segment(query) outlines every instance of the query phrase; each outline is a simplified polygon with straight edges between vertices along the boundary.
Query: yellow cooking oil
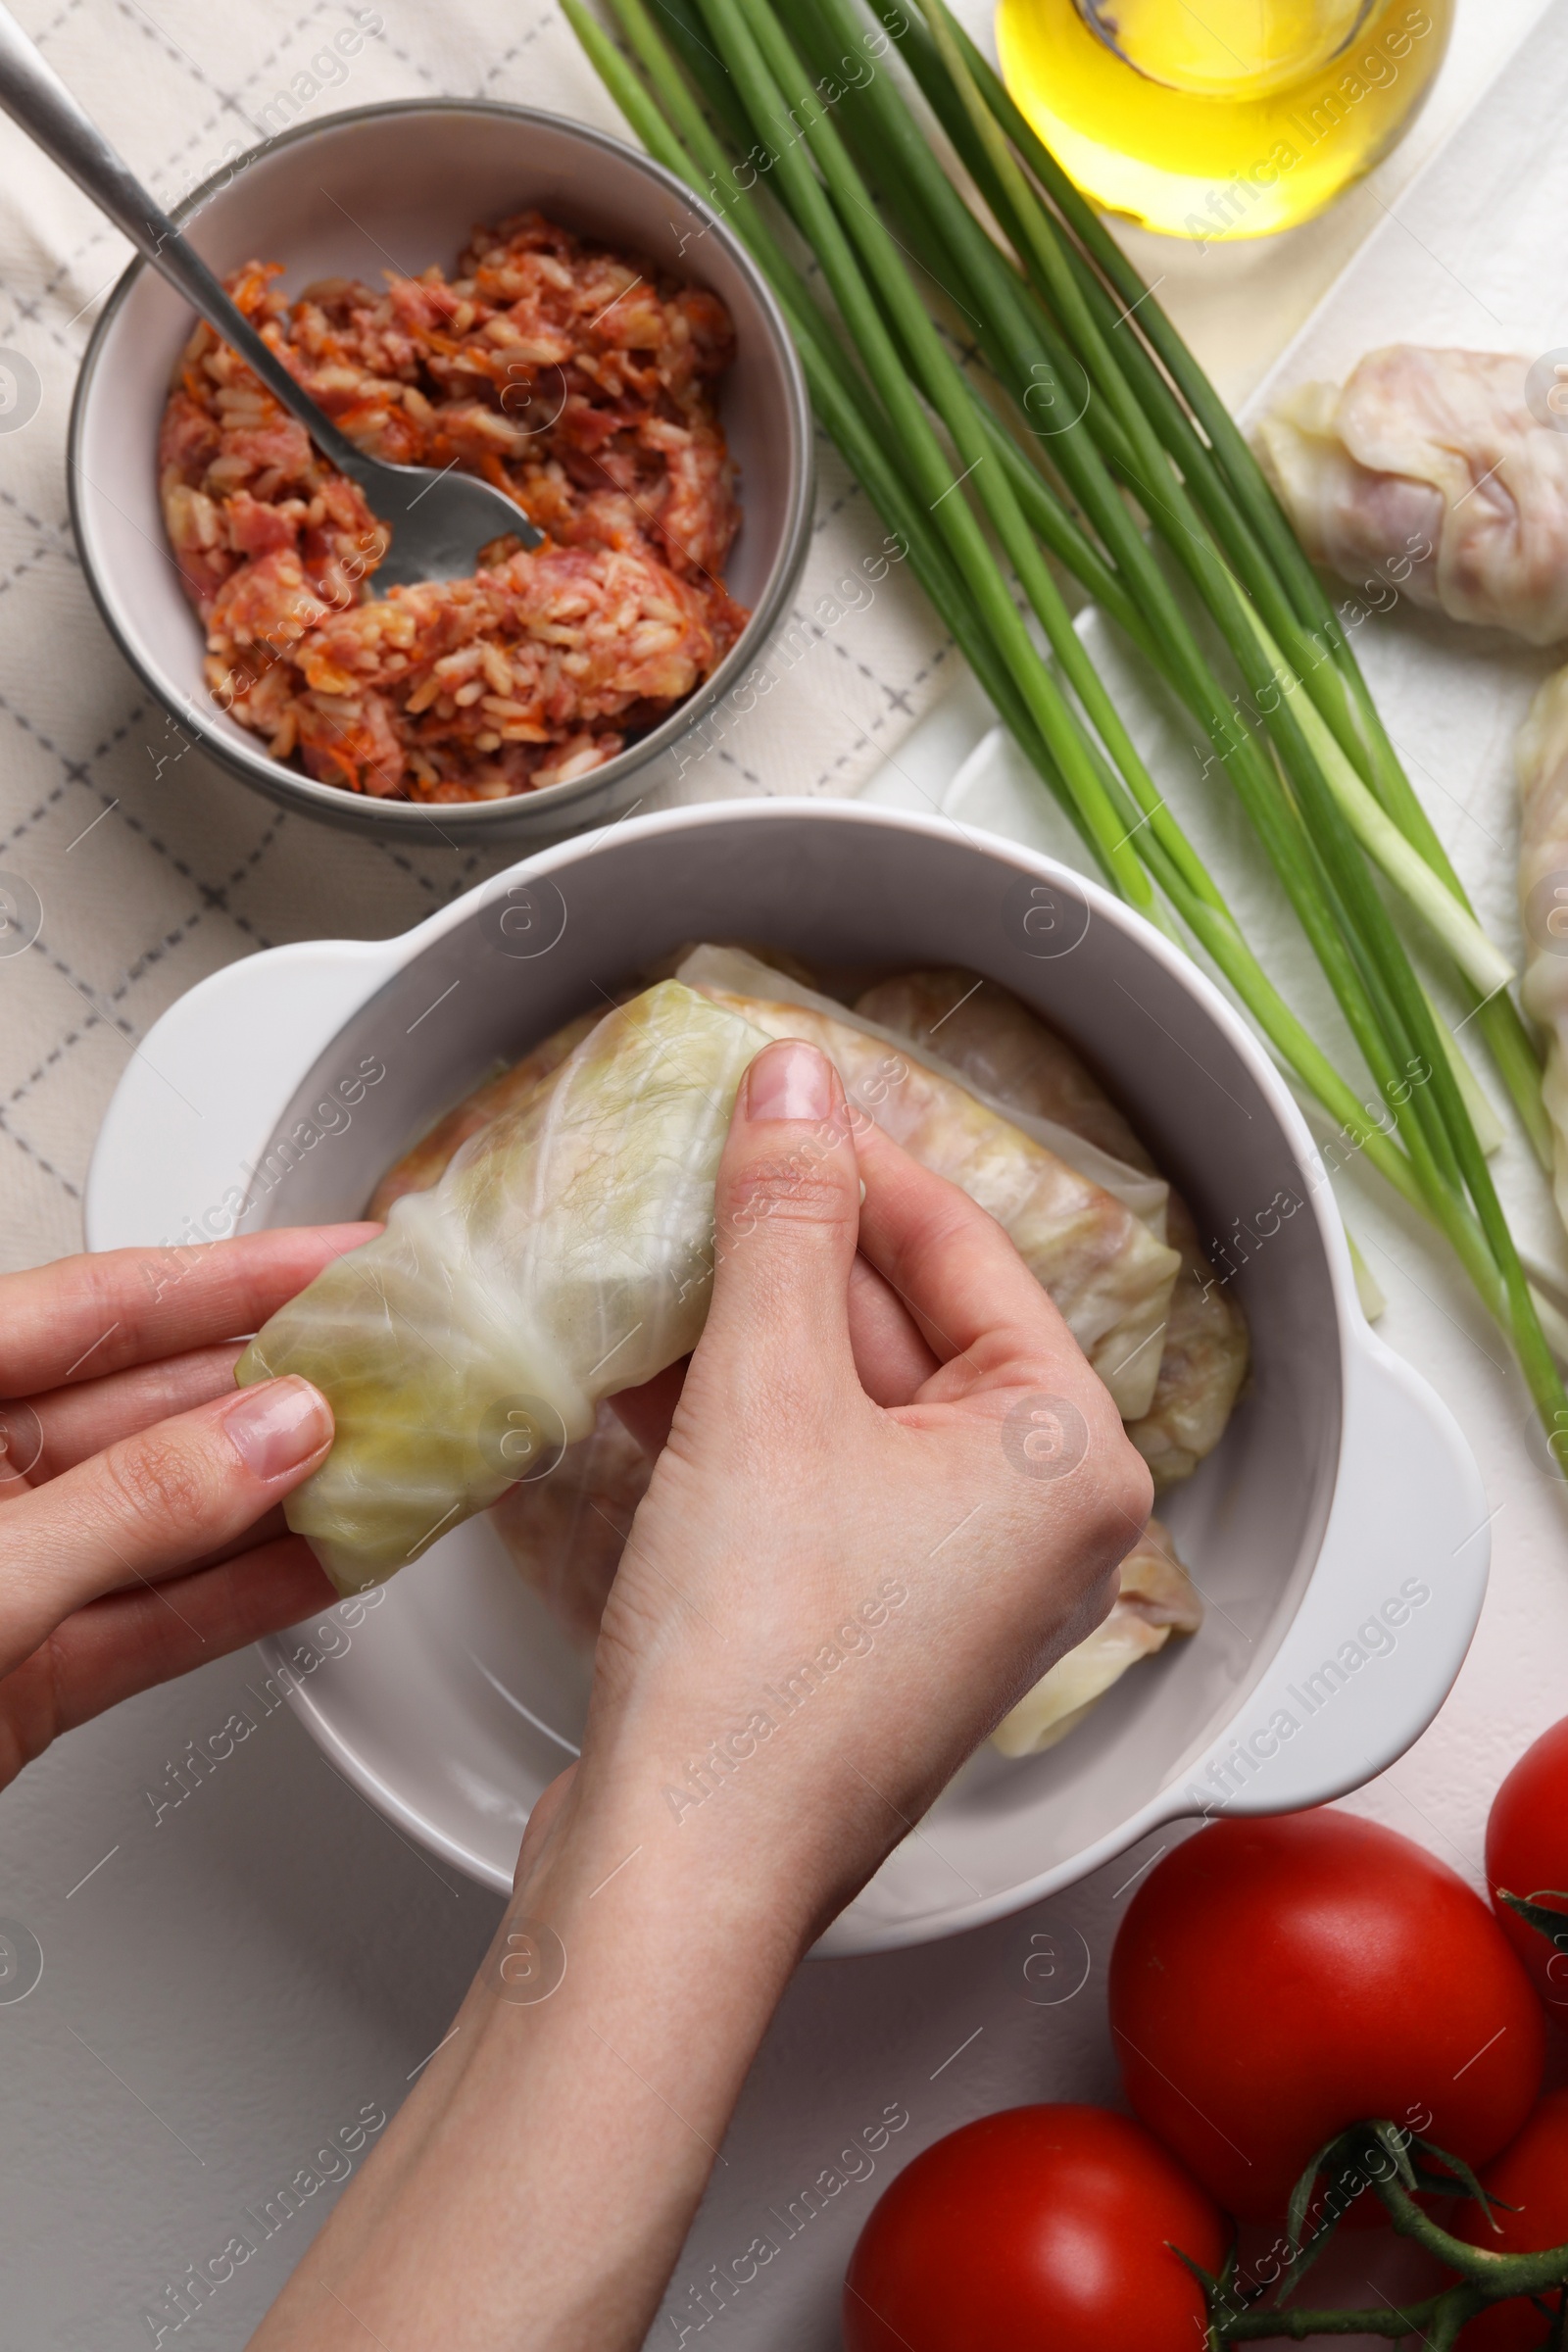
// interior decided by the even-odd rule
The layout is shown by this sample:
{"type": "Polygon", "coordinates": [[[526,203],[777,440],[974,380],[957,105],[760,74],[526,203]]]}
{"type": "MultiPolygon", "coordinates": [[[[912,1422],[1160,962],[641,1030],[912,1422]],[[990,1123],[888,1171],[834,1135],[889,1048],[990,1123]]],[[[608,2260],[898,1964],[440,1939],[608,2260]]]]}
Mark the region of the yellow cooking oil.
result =
{"type": "Polygon", "coordinates": [[[1100,207],[1161,232],[1207,244],[1267,235],[1311,218],[1385,156],[1415,116],[1442,63],[1451,26],[1453,0],[1000,0],[996,22],[1000,63],[1012,97],[1072,178],[1100,207]]]}

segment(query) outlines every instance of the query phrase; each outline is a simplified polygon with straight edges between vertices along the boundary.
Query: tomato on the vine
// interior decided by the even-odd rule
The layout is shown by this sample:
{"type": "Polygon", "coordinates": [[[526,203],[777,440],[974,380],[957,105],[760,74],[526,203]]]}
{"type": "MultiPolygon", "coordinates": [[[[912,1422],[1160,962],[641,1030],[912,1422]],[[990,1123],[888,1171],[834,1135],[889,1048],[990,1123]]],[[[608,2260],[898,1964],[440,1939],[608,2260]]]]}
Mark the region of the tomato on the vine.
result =
{"type": "MultiPolygon", "coordinates": [[[[1451,2234],[1494,2253],[1534,2252],[1568,2243],[1568,2088],[1544,2096],[1516,2138],[1481,2175],[1484,2189],[1500,2201],[1489,2221],[1477,2200],[1466,2200],[1451,2225],[1451,2234]]],[[[1534,2352],[1550,2341],[1550,2323],[1531,2297],[1514,2297],[1487,2308],[1467,2325],[1458,2338],[1464,2352],[1534,2352]]]]}
{"type": "MultiPolygon", "coordinates": [[[[1528,1968],[1551,2015],[1568,2030],[1568,1915],[1563,1920],[1564,1944],[1554,1950],[1550,1939],[1500,1900],[1501,1888],[1528,1899],[1550,1891],[1568,1895],[1568,1721],[1567,1717],[1540,1737],[1511,1769],[1495,1794],[1489,1819],[1486,1846],[1487,1877],[1499,1921],[1528,1968]]],[[[1568,1902],[1545,1902],[1546,1910],[1568,1910],[1568,1902]]]]}
{"type": "Polygon", "coordinates": [[[1389,2120],[1480,2166],[1519,2131],[1539,2089],[1545,2046],[1543,2015],[1523,1967],[1486,1906],[1454,1873],[1410,1839],[1348,1813],[1322,1809],[1282,1818],[1217,1822],[1190,1838],[1155,1868],[1130,1904],[1110,1964],[1110,2020],[1131,2104],[1225,2208],[1247,2219],[1279,2217],[1299,2175],[1332,2137],[1358,2121],[1389,2120]]]}
{"type": "Polygon", "coordinates": [[[847,2274],[843,2317],[845,2352],[1022,2352],[1025,2346],[1051,2346],[1051,2352],[1193,2352],[1201,2339],[1205,2314],[1202,2290],[1171,2247],[1217,2275],[1229,2235],[1218,2209],[1151,2134],[1127,2117],[1086,2105],[1051,2103],[989,2115],[944,2137],[912,2160],[885,2191],[866,2222],[847,2274]]]}

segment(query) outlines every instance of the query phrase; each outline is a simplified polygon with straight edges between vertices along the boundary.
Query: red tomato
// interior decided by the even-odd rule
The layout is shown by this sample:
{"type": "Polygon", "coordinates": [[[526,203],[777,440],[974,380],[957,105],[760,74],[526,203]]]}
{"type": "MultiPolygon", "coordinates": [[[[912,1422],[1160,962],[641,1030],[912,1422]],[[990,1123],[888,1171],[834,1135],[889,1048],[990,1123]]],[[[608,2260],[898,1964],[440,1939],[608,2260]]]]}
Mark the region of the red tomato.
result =
{"type": "MultiPolygon", "coordinates": [[[[1540,1737],[1512,1768],[1495,1794],[1489,1819],[1486,1847],[1487,1874],[1496,1914],[1557,2022],[1568,2029],[1568,1940],[1555,1952],[1547,1938],[1497,1899],[1499,1886],[1527,1898],[1548,1891],[1568,1892],[1568,1718],[1540,1737]]],[[[1566,1904],[1546,1904],[1547,1909],[1568,1909],[1566,1904]]]]}
{"type": "Polygon", "coordinates": [[[1202,2291],[1169,2247],[1174,2244],[1214,2275],[1222,2265],[1229,2232],[1218,2210],[1162,2147],[1133,2120],[1090,2105],[1055,2104],[1022,2107],[988,2116],[948,2135],[913,2159],[882,2196],[866,2222],[848,2270],[844,2303],[845,2352],[986,2352],[1050,2346],[1050,2352],[1196,2352],[1205,2324],[1202,2291]]]}
{"type": "Polygon", "coordinates": [[[1350,1814],[1324,1809],[1277,1819],[1221,1821],[1193,1836],[1157,1866],[1131,1902],[1109,1966],[1110,2018],[1131,2104],[1225,2208],[1245,2218],[1277,2219],[1310,2158],[1340,2131],[1362,2119],[1406,2125],[1477,2166],[1495,2154],[1521,2126],[1540,2087],[1545,2030],[1526,1974],[1486,1906],[1452,1871],[1408,1839],[1350,1814]]]}
{"type": "MultiPolygon", "coordinates": [[[[1451,2225],[1451,2234],[1496,2253],[1537,2251],[1568,2242],[1568,2088],[1544,2096],[1515,2140],[1481,2175],[1484,2188],[1518,2211],[1494,2213],[1494,2230],[1476,2201],[1466,2200],[1451,2225]]],[[[1549,2324],[1528,2297],[1514,2297],[1484,2310],[1463,2330],[1459,2340],[1465,2352],[1532,2352],[1548,2341],[1549,2324]]]]}

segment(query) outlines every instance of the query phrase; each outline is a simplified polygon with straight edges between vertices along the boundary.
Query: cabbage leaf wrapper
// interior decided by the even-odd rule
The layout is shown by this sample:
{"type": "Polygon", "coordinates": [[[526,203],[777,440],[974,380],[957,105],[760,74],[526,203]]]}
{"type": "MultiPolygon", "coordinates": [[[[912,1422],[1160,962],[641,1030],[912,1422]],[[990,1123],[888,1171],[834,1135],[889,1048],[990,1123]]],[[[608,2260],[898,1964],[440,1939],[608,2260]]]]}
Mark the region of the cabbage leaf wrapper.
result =
{"type": "Polygon", "coordinates": [[[608,1013],[520,1104],[466,1139],[435,1185],[396,1200],[382,1235],[337,1260],[265,1325],[236,1367],[240,1385],[290,1373],[312,1380],[330,1400],[337,1433],[326,1462],[287,1499],[285,1513],[344,1594],[384,1580],[520,1478],[547,1472],[564,1446],[588,1436],[600,1399],[649,1379],[694,1348],[708,1310],[712,1252],[714,1180],[741,1075],[769,1038],[735,1012],[668,980],[608,1013]]]}
{"type": "MultiPolygon", "coordinates": [[[[746,996],[812,1010],[914,1058],[937,1077],[958,1086],[987,1111],[997,1115],[1128,1207],[1160,1243],[1167,1240],[1165,1225],[1169,1187],[1106,1101],[1106,1108],[1124,1131],[1132,1150],[1125,1152],[1094,1132],[1093,1123],[1076,1123],[1062,1102],[1026,1099],[1022,1089],[994,1084],[995,1073],[960,1063],[944,1039],[940,1051],[929,1036],[918,1036],[871,1004],[879,991],[865,992],[853,1008],[741,948],[707,944],[692,949],[678,965],[675,977],[721,1000],[746,996]]],[[[886,984],[896,998],[901,982],[886,984]]],[[[1095,1084],[1080,1064],[1085,1085],[1095,1084]]]]}
{"type": "Polygon", "coordinates": [[[372,1220],[384,1222],[395,1200],[407,1192],[427,1189],[436,1183],[465,1141],[494,1120],[524,1103],[536,1086],[557,1069],[570,1052],[597,1026],[606,1008],[602,1004],[596,1011],[576,1016],[516,1061],[502,1068],[432,1126],[381,1179],[366,1212],[372,1220]]]}
{"type": "MultiPolygon", "coordinates": [[[[922,1164],[954,1182],[1004,1226],[1127,1421],[1148,1413],[1155,1389],[1179,1257],[1121,1198],[1036,1139],[1030,1114],[998,1110],[932,1056],[831,999],[819,997],[742,951],[702,946],[681,963],[679,977],[774,1038],[802,1037],[816,1045],[836,1065],[853,1109],[868,1116],[922,1164]]],[[[1162,1230],[1167,1187],[1126,1168],[1152,1205],[1156,1201],[1162,1230]]],[[[1081,1138],[1070,1139],[1080,1152],[1093,1151],[1097,1166],[1119,1166],[1081,1138]]]]}

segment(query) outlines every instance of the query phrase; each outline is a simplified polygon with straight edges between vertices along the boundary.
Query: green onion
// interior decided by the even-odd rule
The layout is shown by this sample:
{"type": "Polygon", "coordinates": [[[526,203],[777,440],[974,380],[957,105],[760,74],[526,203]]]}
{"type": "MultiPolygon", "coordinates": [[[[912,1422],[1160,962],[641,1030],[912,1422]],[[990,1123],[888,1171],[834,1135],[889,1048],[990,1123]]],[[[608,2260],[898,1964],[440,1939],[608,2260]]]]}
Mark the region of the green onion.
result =
{"type": "MultiPolygon", "coordinates": [[[[1361,978],[1339,939],[1340,917],[1311,883],[1291,811],[1277,808],[1277,781],[1211,673],[1088,436],[1068,431],[1052,440],[1060,464],[1149,610],[1150,628],[1135,635],[1135,643],[1165,672],[1227,762],[1371,1067],[1378,1068],[1373,1042],[1377,1021],[1361,978]]],[[[1028,387],[1047,364],[1059,381],[1063,361],[1047,336],[1049,364],[1035,359],[1042,345],[999,256],[935,164],[924,139],[885,80],[858,94],[843,113],[855,115],[881,184],[897,186],[903,220],[926,267],[944,284],[962,283],[967,303],[980,303],[982,339],[993,324],[1018,383],[1028,387]]],[[[857,38],[857,22],[844,0],[816,0],[814,14],[828,28],[812,62],[820,67],[857,38]]],[[[1222,563],[1212,564],[1213,582],[1223,588],[1222,611],[1243,647],[1257,650],[1251,619],[1222,563]]],[[[1031,486],[1024,503],[1043,519],[1053,512],[1052,493],[1021,457],[1017,461],[1031,486]]],[[[809,33],[813,12],[810,0],[796,0],[796,30],[809,33]]],[[[1080,572],[1091,595],[1096,584],[1080,572]]]]}
{"type": "MultiPolygon", "coordinates": [[[[1313,755],[1357,838],[1446,944],[1462,970],[1486,996],[1508,987],[1515,977],[1512,966],[1454,896],[1443,887],[1433,870],[1364,784],[1314,705],[1304,695],[1296,708],[1298,718],[1313,755]]],[[[1300,695],[1302,682],[1291,669],[1253,608],[1243,605],[1264,656],[1284,693],[1300,695]]]]}
{"type": "Polygon", "coordinates": [[[1566,1397],[1485,1161],[1496,1139],[1472,1075],[1410,963],[1367,858],[1418,911],[1474,993],[1476,1017],[1515,1097],[1540,1098],[1529,1037],[1507,995],[1511,970],[1481,929],[1388,742],[1339,621],[1236,427],[1157,307],[937,0],[921,0],[929,33],[903,19],[869,33],[854,0],[793,0],[788,31],[769,0],[608,0],[642,74],[578,0],[562,1],[588,54],[643,143],[731,222],[771,281],[802,354],[814,404],[1004,719],[1114,888],[1155,922],[1186,928],[1355,1149],[1446,1235],[1489,1307],[1506,1325],[1547,1429],[1568,1430],[1566,1397]],[[1311,943],[1395,1127],[1392,1136],[1278,995],[1138,753],[1070,615],[1046,556],[1061,563],[1204,729],[1311,943]],[[961,197],[885,69],[845,87],[843,74],[892,33],[985,198],[1005,247],[961,197]],[[1123,498],[1128,488],[1211,617],[1254,709],[1243,717],[1123,498]],[[1011,414],[997,410],[957,363],[906,256],[954,298],[1011,414]],[[1088,407],[1044,440],[1030,429],[1042,396],[1061,403],[1088,384],[1088,407]],[[804,239],[835,307],[825,311],[792,255],[790,225],[804,239]],[[1034,645],[1008,582],[1010,571],[1045,633],[1050,659],[1034,645]],[[742,192],[733,155],[750,156],[758,192],[742,192]]]}
{"type": "MultiPolygon", "coordinates": [[[[1146,833],[1135,810],[1123,813],[1127,839],[1137,836],[1140,853],[1157,874],[1162,887],[1285,1058],[1336,1118],[1353,1147],[1367,1155],[1413,1205],[1424,1206],[1422,1189],[1403,1152],[1384,1134],[1268,981],[1187,845],[1177,839],[1181,867],[1201,876],[1199,888],[1190,891],[1165,855],[1162,836],[1174,833],[1173,821],[1161,811],[1146,833]]],[[[654,74],[671,119],[679,122],[702,169],[685,168],[694,184],[712,186],[728,175],[726,160],[681,88],[641,0],[618,0],[617,12],[635,47],[654,74]]],[[[1032,725],[1004,670],[1000,678],[993,648],[986,662],[976,660],[969,606],[936,599],[1004,716],[1047,782],[1060,790],[1054,769],[1032,725]]],[[[748,206],[735,215],[740,227],[774,277],[792,317],[806,297],[800,281],[781,260],[776,242],[760,231],[748,206]]],[[[808,372],[821,366],[822,339],[815,330],[802,347],[808,372]]],[[[885,491],[877,498],[885,515],[907,532],[910,514],[886,501],[885,491]]],[[[1325,954],[1336,954],[1339,940],[1329,917],[1321,939],[1325,954]]],[[[1399,1084],[1399,1072],[1390,1063],[1383,1072],[1386,1088],[1399,1084]]],[[[1224,697],[1214,685],[1211,699],[1231,721],[1224,697]]],[[[1118,517],[1124,511],[1107,482],[1111,510],[1118,517]]],[[[879,454],[891,429],[884,420],[876,447],[879,454]]],[[[619,88],[619,61],[606,74],[619,88]]],[[[1077,822],[1082,819],[1070,797],[1060,794],[1077,822]]],[[[861,464],[856,447],[843,443],[853,464],[861,464]]],[[[874,489],[877,476],[862,470],[862,479],[874,489]]],[[[570,0],[569,12],[575,24],[581,10],[570,0]]],[[[594,27],[596,57],[605,37],[594,27]]],[[[1115,790],[1113,779],[1102,771],[1107,793],[1115,790]]],[[[1235,744],[1246,749],[1246,737],[1237,730],[1235,744]]],[[[1346,957],[1347,986],[1355,978],[1346,957]]],[[[912,534],[917,550],[922,523],[912,534]]]]}
{"type": "MultiPolygon", "coordinates": [[[[1161,437],[1177,457],[1206,517],[1217,522],[1239,574],[1276,637],[1286,645],[1348,756],[1360,766],[1389,814],[1468,913],[1470,902],[1390,741],[1343,626],[1242,433],[1137,270],[1029,125],[990,65],[944,7],[942,12],[970,77],[1082,250],[1068,255],[1102,325],[1114,318],[1128,365],[1161,437]],[[1298,628],[1279,627],[1275,579],[1294,610],[1298,628]]],[[[1551,1133],[1540,1093],[1540,1059],[1518,1008],[1505,993],[1469,1001],[1544,1169],[1552,1166],[1551,1133]]],[[[929,35],[911,24],[899,40],[926,94],[988,196],[993,194],[974,143],[965,138],[964,111],[929,35]]]]}

